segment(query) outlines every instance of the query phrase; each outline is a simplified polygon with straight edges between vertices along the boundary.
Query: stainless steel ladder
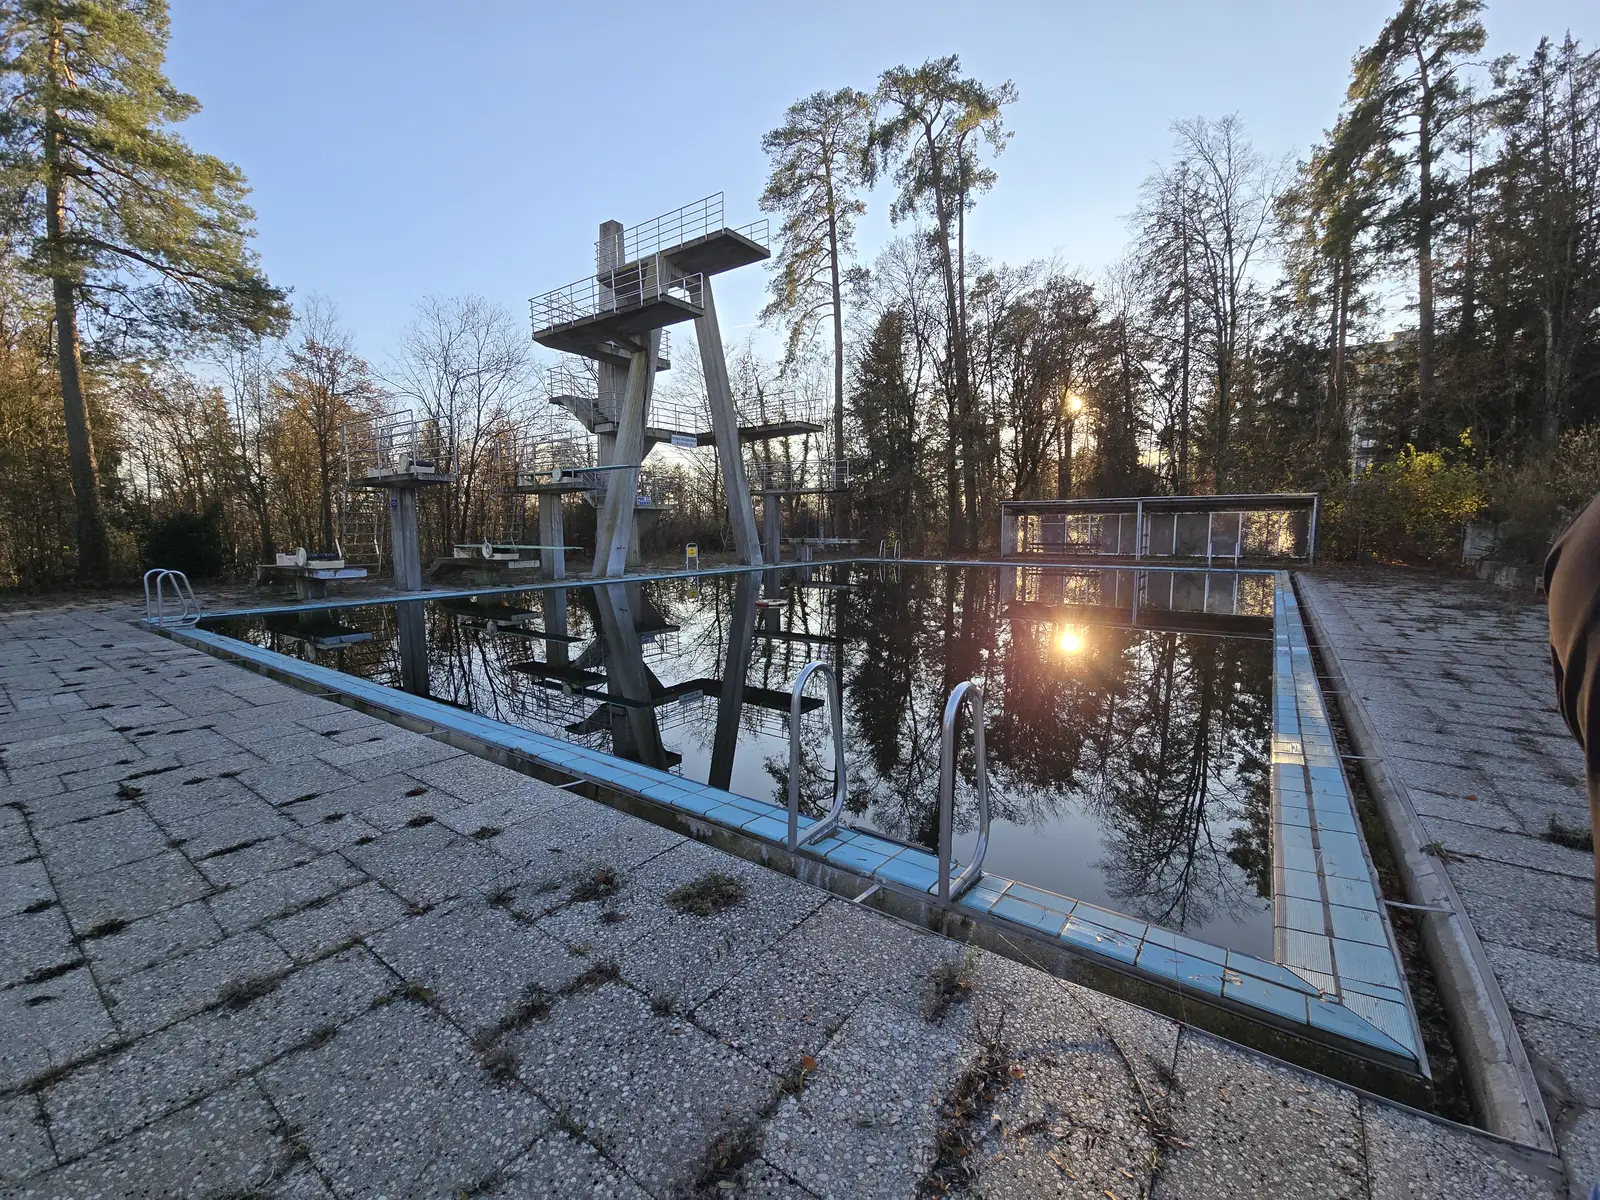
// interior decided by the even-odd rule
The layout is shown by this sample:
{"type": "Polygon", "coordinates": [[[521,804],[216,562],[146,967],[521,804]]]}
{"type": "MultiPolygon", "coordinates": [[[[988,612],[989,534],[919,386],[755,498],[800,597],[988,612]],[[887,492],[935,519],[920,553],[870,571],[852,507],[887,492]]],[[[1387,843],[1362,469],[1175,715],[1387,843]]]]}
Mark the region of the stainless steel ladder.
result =
{"type": "Polygon", "coordinates": [[[939,799],[938,896],[941,902],[955,901],[981,877],[981,865],[988,847],[990,832],[990,808],[985,733],[984,700],[982,689],[973,681],[962,681],[952,691],[945,706],[941,733],[939,799]],[[971,860],[955,879],[951,879],[957,723],[962,705],[970,700],[972,707],[972,724],[976,766],[979,831],[971,860]]]}
{"type": "Polygon", "coordinates": [[[803,845],[823,839],[835,831],[840,822],[848,791],[843,733],[842,711],[837,676],[830,664],[818,661],[807,664],[801,671],[792,688],[789,733],[790,746],[788,776],[788,815],[787,846],[792,852],[803,845]],[[834,802],[828,815],[801,834],[798,829],[801,758],[800,738],[803,692],[812,675],[820,672],[826,685],[826,702],[830,711],[835,760],[834,802]]]}
{"type": "Polygon", "coordinates": [[[146,614],[146,620],[161,626],[193,626],[201,617],[201,607],[184,572],[169,569],[155,568],[144,573],[143,580],[146,614]],[[169,616],[166,611],[166,588],[170,584],[173,594],[172,601],[181,611],[169,616]]]}
{"type": "MultiPolygon", "coordinates": [[[[941,903],[954,901],[979,880],[990,838],[991,816],[985,733],[984,694],[977,683],[963,680],[950,692],[942,720],[938,801],[939,829],[937,895],[941,903]],[[953,813],[958,721],[962,707],[970,702],[975,756],[979,830],[971,859],[952,880],[953,813]]],[[[839,826],[848,793],[842,714],[837,675],[829,663],[811,662],[803,668],[792,687],[790,707],[787,826],[787,845],[790,852],[832,835],[839,826]],[[801,723],[803,694],[812,675],[820,673],[824,681],[834,745],[835,767],[834,801],[828,816],[801,832],[798,826],[801,764],[801,723]]]]}

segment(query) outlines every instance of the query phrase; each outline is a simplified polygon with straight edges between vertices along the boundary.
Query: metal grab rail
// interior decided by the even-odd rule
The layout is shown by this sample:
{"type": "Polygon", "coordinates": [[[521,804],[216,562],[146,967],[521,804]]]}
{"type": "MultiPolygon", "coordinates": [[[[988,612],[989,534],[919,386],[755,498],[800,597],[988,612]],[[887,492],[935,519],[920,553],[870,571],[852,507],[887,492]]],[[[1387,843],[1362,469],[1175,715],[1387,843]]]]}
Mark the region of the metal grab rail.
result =
{"type": "Polygon", "coordinates": [[[200,605],[184,572],[168,569],[157,568],[146,571],[143,577],[146,619],[158,625],[191,626],[197,623],[202,614],[200,605]],[[180,612],[169,619],[165,611],[165,587],[170,582],[174,595],[174,602],[181,605],[180,612]],[[152,594],[152,576],[155,582],[152,594]]]}
{"type": "Polygon", "coordinates": [[[984,700],[982,689],[973,681],[963,681],[952,690],[944,711],[941,736],[939,800],[938,897],[942,903],[957,899],[978,880],[989,840],[990,826],[990,811],[985,737],[984,700]],[[973,706],[973,730],[979,815],[979,834],[971,861],[952,882],[950,875],[952,858],[954,792],[956,747],[956,724],[962,702],[970,698],[973,706]]]}
{"type": "Polygon", "coordinates": [[[792,688],[789,731],[790,743],[788,778],[788,817],[787,844],[790,851],[832,834],[839,825],[848,791],[843,734],[842,713],[837,677],[829,663],[811,662],[801,671],[792,688]],[[830,710],[835,756],[835,793],[833,806],[827,817],[800,834],[798,829],[800,764],[800,740],[803,691],[812,674],[820,671],[825,676],[827,701],[830,710]]]}

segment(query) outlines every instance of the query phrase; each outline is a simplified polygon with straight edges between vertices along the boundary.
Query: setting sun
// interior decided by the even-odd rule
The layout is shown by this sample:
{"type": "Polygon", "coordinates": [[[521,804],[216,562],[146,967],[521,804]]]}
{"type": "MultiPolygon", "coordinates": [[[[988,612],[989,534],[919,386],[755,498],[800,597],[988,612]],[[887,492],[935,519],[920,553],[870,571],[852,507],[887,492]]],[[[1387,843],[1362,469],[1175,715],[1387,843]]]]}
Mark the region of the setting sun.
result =
{"type": "Polygon", "coordinates": [[[1059,632],[1056,639],[1057,648],[1064,653],[1072,654],[1081,650],[1084,645],[1084,639],[1082,634],[1076,630],[1067,627],[1059,632]]]}

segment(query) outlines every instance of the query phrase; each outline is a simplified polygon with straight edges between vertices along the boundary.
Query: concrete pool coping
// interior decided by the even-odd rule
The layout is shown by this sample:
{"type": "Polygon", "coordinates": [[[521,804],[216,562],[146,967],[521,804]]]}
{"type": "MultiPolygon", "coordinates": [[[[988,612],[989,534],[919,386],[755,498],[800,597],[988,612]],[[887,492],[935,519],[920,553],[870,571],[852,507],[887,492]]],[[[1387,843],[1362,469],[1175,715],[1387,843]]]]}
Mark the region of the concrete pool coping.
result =
{"type": "Polygon", "coordinates": [[[1360,767],[1383,820],[1409,900],[1429,911],[1421,925],[1423,944],[1442,986],[1439,992],[1463,1051],[1458,1058],[1466,1085],[1488,1128],[1499,1136],[1552,1153],[1557,1149],[1553,1126],[1536,1075],[1490,961],[1449,876],[1427,850],[1428,837],[1406,791],[1393,780],[1381,757],[1381,743],[1313,603],[1307,602],[1304,611],[1317,638],[1351,740],[1360,758],[1360,767]]]}
{"type": "MultiPolygon", "coordinates": [[[[144,623],[156,632],[529,773],[582,780],[593,797],[854,899],[873,888],[872,905],[1135,1001],[1243,1043],[1377,1090],[1407,1094],[1429,1074],[1415,1017],[1328,726],[1297,604],[1286,572],[1226,570],[1227,574],[1270,574],[1275,578],[1272,785],[1275,944],[1284,961],[1274,962],[1210,945],[1130,917],[990,873],[949,906],[935,900],[937,863],[932,854],[859,830],[848,830],[792,854],[785,846],[785,813],[776,805],[685,781],[671,774],[202,630],[144,623]]],[[[404,594],[205,614],[208,619],[596,585],[595,579],[571,579],[500,588],[404,594]]],[[[855,558],[806,565],[918,565],[1018,567],[1017,563],[855,558]]],[[[779,569],[728,567],[636,575],[605,581],[611,584],[779,569]]]]}

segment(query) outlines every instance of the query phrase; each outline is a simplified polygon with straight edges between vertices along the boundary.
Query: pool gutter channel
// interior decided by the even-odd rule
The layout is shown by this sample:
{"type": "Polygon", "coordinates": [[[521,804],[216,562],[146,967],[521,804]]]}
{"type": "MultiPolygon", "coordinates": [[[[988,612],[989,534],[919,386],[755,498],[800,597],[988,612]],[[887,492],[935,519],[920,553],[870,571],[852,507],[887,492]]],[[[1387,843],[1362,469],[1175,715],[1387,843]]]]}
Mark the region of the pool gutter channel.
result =
{"type": "Polygon", "coordinates": [[[334,688],[318,674],[328,670],[251,646],[248,654],[233,650],[230,639],[206,631],[148,625],[144,627],[307,692],[317,694],[525,774],[550,782],[824,889],[847,900],[1121,998],[1270,1055],[1402,1102],[1426,1103],[1426,1068],[1419,1062],[1311,1025],[1275,1016],[1270,1010],[1185,988],[1182,982],[1129,963],[1076,949],[1062,939],[1007,918],[958,903],[946,905],[912,887],[836,864],[808,851],[793,853],[772,841],[570,769],[460,727],[461,715],[446,705],[372,684],[373,699],[334,688]]]}
{"type": "Polygon", "coordinates": [[[1405,790],[1391,779],[1381,759],[1382,746],[1342,666],[1313,603],[1301,605],[1334,686],[1334,697],[1359,757],[1359,767],[1374,799],[1395,855],[1395,866],[1404,883],[1407,901],[1425,910],[1420,926],[1424,948],[1440,986],[1439,991],[1460,1050],[1458,1061],[1474,1105],[1491,1132],[1516,1143],[1556,1153],[1553,1130],[1536,1076],[1488,958],[1448,874],[1424,848],[1428,839],[1405,790]]]}

